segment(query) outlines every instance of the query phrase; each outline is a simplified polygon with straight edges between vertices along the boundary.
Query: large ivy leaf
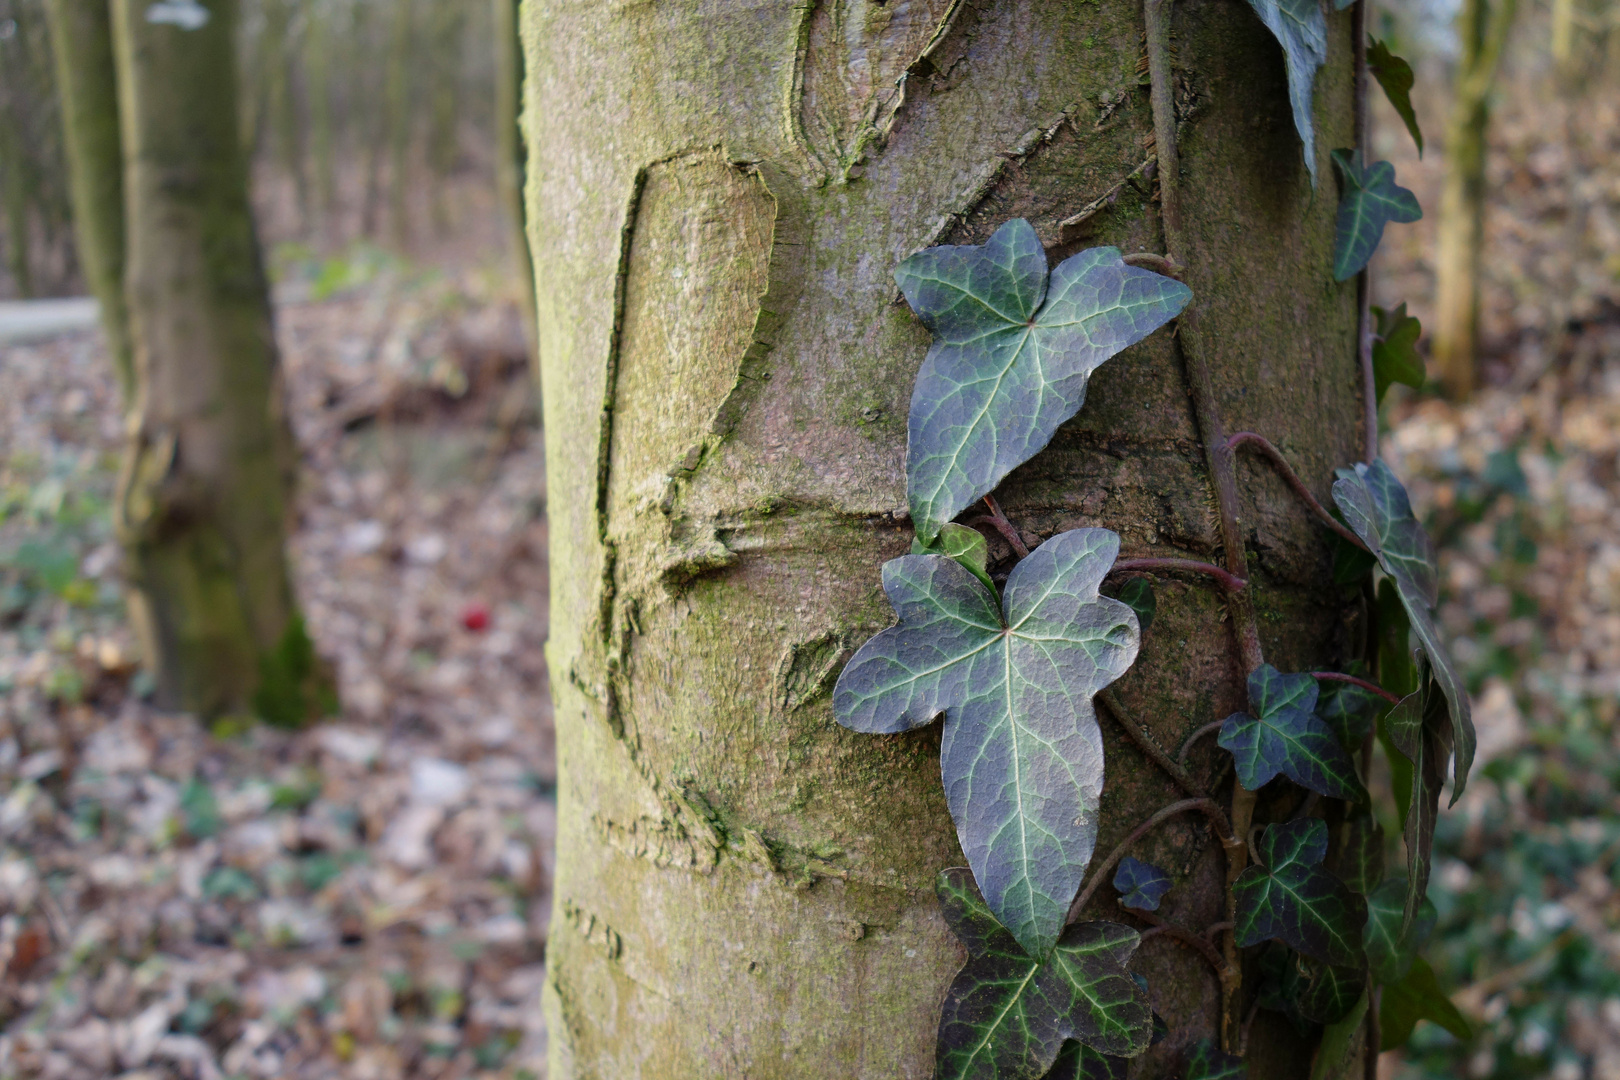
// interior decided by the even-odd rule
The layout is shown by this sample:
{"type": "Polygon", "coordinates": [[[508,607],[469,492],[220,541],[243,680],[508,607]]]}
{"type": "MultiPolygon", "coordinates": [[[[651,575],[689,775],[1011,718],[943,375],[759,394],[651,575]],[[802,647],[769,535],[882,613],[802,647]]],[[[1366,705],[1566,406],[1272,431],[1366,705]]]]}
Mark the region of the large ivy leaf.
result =
{"type": "Polygon", "coordinates": [[[1421,322],[1407,313],[1404,301],[1391,311],[1375,306],[1371,307],[1377,326],[1372,352],[1375,382],[1375,399],[1381,402],[1390,384],[1399,383],[1415,388],[1422,388],[1426,378],[1426,367],[1415,346],[1421,335],[1421,322]]]}
{"type": "Polygon", "coordinates": [[[1361,967],[1345,967],[1322,964],[1308,959],[1303,962],[1306,969],[1305,985],[1299,1004],[1301,1014],[1311,1020],[1325,1024],[1335,1023],[1348,1015],[1362,997],[1366,988],[1366,978],[1361,967]]]}
{"type": "Polygon", "coordinates": [[[1370,895],[1382,879],[1384,868],[1384,834],[1381,826],[1369,811],[1363,811],[1344,822],[1341,842],[1334,870],[1336,874],[1352,891],[1366,896],[1370,895]]]}
{"type": "Polygon", "coordinates": [[[1349,755],[1326,722],[1315,714],[1319,690],[1315,679],[1308,674],[1285,674],[1265,663],[1248,675],[1251,713],[1234,713],[1225,720],[1216,742],[1233,754],[1239,779],[1247,790],[1256,790],[1280,773],[1302,786],[1328,796],[1358,802],[1366,802],[1366,794],[1349,755]]]}
{"type": "Polygon", "coordinates": [[[1404,878],[1395,877],[1382,882],[1368,897],[1368,921],[1363,935],[1370,973],[1381,984],[1396,983],[1406,976],[1419,950],[1423,948],[1437,921],[1437,910],[1427,898],[1421,901],[1415,918],[1409,927],[1404,925],[1404,913],[1408,884],[1404,878]]]}
{"type": "Polygon", "coordinates": [[[1129,1058],[1103,1054],[1075,1041],[1064,1042],[1056,1062],[1043,1080],[1126,1080],[1129,1068],[1129,1058]]]}
{"type": "Polygon", "coordinates": [[[1421,158],[1425,146],[1411,101],[1411,92],[1415,83],[1413,70],[1405,59],[1391,53],[1387,44],[1370,36],[1367,57],[1368,69],[1375,77],[1390,103],[1402,120],[1415,142],[1421,158]]]}
{"type": "Polygon", "coordinates": [[[1409,1039],[1417,1021],[1423,1019],[1433,1021],[1458,1038],[1465,1040],[1471,1037],[1470,1025],[1441,989],[1430,965],[1421,957],[1416,957],[1404,978],[1383,988],[1380,998],[1381,1051],[1403,1046],[1409,1039]]]}
{"type": "MultiPolygon", "coordinates": [[[[1445,703],[1432,678],[1424,678],[1423,689],[1403,699],[1385,718],[1384,726],[1389,745],[1397,752],[1392,758],[1392,786],[1399,798],[1402,778],[1406,780],[1406,800],[1402,821],[1408,864],[1408,874],[1402,924],[1409,927],[1418,916],[1421,902],[1426,893],[1430,871],[1434,833],[1446,761],[1450,752],[1447,735],[1445,703]],[[1404,758],[1410,768],[1399,775],[1394,767],[1396,758],[1404,758]]],[[[1430,669],[1423,664],[1421,673],[1426,677],[1430,669]]]]}
{"type": "Polygon", "coordinates": [[[1113,880],[1113,886],[1120,894],[1119,903],[1128,909],[1151,911],[1156,911],[1162,898],[1172,885],[1172,881],[1168,873],[1154,865],[1140,861],[1130,856],[1125,856],[1120,863],[1113,880]]]}
{"type": "Polygon", "coordinates": [[[1100,1054],[1130,1057],[1147,1049],[1153,1032],[1152,1011],[1145,994],[1124,968],[1140,941],[1137,932],[1113,923],[1093,922],[1070,925],[1044,963],[1028,955],[1005,930],[986,930],[985,915],[989,908],[960,870],[941,874],[936,885],[948,925],[969,931],[961,938],[971,957],[952,982],[942,1008],[936,1059],[936,1080],[1038,1078],[1054,1067],[1065,1040],[1075,1040],[1100,1054]]]}
{"type": "Polygon", "coordinates": [[[1350,967],[1362,964],[1361,934],[1366,920],[1366,902],[1321,865],[1328,847],[1327,826],[1320,820],[1310,818],[1267,826],[1256,845],[1263,864],[1246,867],[1234,885],[1237,944],[1247,948],[1267,940],[1279,940],[1299,952],[1324,963],[1350,967]]]}
{"type": "Polygon", "coordinates": [[[911,554],[938,554],[954,559],[965,567],[994,593],[995,586],[988,573],[988,545],[984,536],[975,528],[948,522],[940,530],[931,543],[925,544],[920,536],[914,537],[911,554]]]}
{"type": "Polygon", "coordinates": [[[1247,1074],[1241,1059],[1225,1053],[1209,1039],[1202,1039],[1189,1050],[1184,1080],[1246,1080],[1247,1074]]]}
{"type": "Polygon", "coordinates": [[[983,246],[943,246],[926,249],[902,261],[894,275],[911,308],[935,337],[917,377],[910,408],[907,470],[909,503],[916,532],[927,544],[944,524],[994,488],[1011,471],[1045,447],[1058,427],[1082,407],[1090,374],[1105,361],[1176,317],[1193,295],[1181,282],[1124,263],[1116,248],[1090,248],[1065,260],[1048,276],[1046,253],[1029,222],[1017,218],[1002,225],[983,246]]]}
{"type": "Polygon", "coordinates": [[[1335,275],[1338,281],[1348,280],[1366,266],[1381,240],[1386,222],[1409,223],[1421,219],[1422,211],[1413,192],[1394,184],[1394,166],[1385,160],[1364,167],[1359,151],[1336,149],[1331,155],[1343,181],[1336,226],[1335,275]]]}
{"type": "Polygon", "coordinates": [[[1385,699],[1358,685],[1336,680],[1322,680],[1315,710],[1316,714],[1332,731],[1343,747],[1351,753],[1360,746],[1372,729],[1377,716],[1386,703],[1385,699]]]}
{"type": "Polygon", "coordinates": [[[1095,847],[1103,772],[1102,746],[1092,696],[1124,673],[1136,657],[1140,638],[1136,616],[1126,605],[1099,595],[1098,586],[1117,556],[1119,536],[1105,529],[1082,529],[1055,535],[1017,565],[1007,579],[1002,603],[955,560],[935,555],[906,555],[883,566],[883,586],[899,616],[899,624],[866,642],[844,670],[834,690],[834,716],[846,727],[869,733],[894,733],[926,724],[944,712],[941,764],[948,803],[975,878],[996,917],[1032,956],[1044,957],[1054,944],[1095,847]]]}
{"type": "Polygon", "coordinates": [[[1432,543],[1414,515],[1406,491],[1382,459],[1369,466],[1358,462],[1353,469],[1339,469],[1332,494],[1349,527],[1364,541],[1395,584],[1396,591],[1436,681],[1446,700],[1451,725],[1450,740],[1456,754],[1452,805],[1463,793],[1476,749],[1469,696],[1445,648],[1431,611],[1438,598],[1438,578],[1432,543]]]}
{"type": "Polygon", "coordinates": [[[1327,53],[1327,29],[1325,15],[1318,0],[1248,0],[1251,7],[1276,38],[1283,49],[1291,104],[1295,126],[1303,145],[1304,157],[1314,188],[1318,181],[1313,118],[1313,87],[1315,74],[1325,61],[1327,53]]]}

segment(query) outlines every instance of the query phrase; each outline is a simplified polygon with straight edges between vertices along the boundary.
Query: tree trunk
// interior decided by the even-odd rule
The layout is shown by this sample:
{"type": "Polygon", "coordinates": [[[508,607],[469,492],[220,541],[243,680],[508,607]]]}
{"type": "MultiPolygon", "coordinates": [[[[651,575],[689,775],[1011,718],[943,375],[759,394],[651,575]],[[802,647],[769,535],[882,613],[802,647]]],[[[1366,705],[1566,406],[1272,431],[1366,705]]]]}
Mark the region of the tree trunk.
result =
{"type": "MultiPolygon", "coordinates": [[[[1152,179],[1153,114],[1140,66],[1143,10],[1129,2],[856,4],[566,5],[529,1],[523,6],[530,213],[543,381],[553,570],[551,644],[560,772],[558,856],[546,1002],[554,1078],[930,1077],[943,992],[966,956],[942,923],[932,886],[938,870],[963,863],[940,784],[938,726],[890,738],[854,734],[833,722],[829,691],[850,651],[894,618],[878,586],[881,563],[909,549],[904,470],[909,394],[930,339],[899,299],[891,273],[898,260],[931,243],[981,243],[1007,218],[1029,218],[1055,260],[1089,245],[1164,251],[1152,179]]],[[[1335,200],[1327,183],[1313,194],[1290,115],[1281,50],[1246,5],[1186,0],[1175,11],[1184,251],[1202,343],[1227,431],[1258,430],[1283,447],[1318,498],[1362,451],[1356,284],[1332,282],[1335,200]]],[[[1001,487],[999,500],[1030,542],[1085,524],[1116,529],[1127,555],[1220,559],[1220,532],[1204,450],[1221,432],[1199,430],[1173,335],[1164,331],[1102,366],[1079,416],[1001,487]]],[[[1359,655],[1358,619],[1332,581],[1327,536],[1264,463],[1243,460],[1241,518],[1268,659],[1289,671],[1359,655]]],[[[1172,753],[1193,730],[1244,706],[1243,673],[1220,598],[1203,579],[1158,579],[1158,614],[1117,697],[1172,753]]],[[[1132,1076],[1178,1075],[1186,1046],[1219,1031],[1220,989],[1200,955],[1161,936],[1144,943],[1134,960],[1171,1032],[1132,1076]]],[[[1223,857],[1202,824],[1177,819],[1134,851],[1178,875],[1173,917],[1198,928],[1225,919],[1223,857]]],[[[1103,720],[1107,776],[1099,856],[1179,792],[1116,723],[1103,720]]],[[[1331,17],[1328,62],[1316,79],[1318,168],[1355,137],[1349,12],[1331,17]]],[[[1254,1080],[1305,1077],[1311,1050],[1275,1013],[1259,1013],[1247,1057],[1254,1080]]],[[[1217,750],[1205,740],[1189,758],[1201,782],[1217,779],[1217,750]]],[[[1105,886],[1087,912],[1129,922],[1105,886]]]]}
{"type": "Polygon", "coordinates": [[[496,152],[496,174],[498,197],[508,223],[510,243],[522,278],[526,326],[532,343],[534,331],[534,277],[526,234],[523,195],[526,172],[525,148],[519,126],[519,114],[523,57],[518,31],[518,11],[520,0],[492,0],[492,30],[494,46],[494,117],[496,152]]]}
{"type": "Polygon", "coordinates": [[[113,0],[129,220],[127,285],[137,384],[135,420],[118,493],[117,519],[133,588],[131,612],[163,703],[211,716],[248,708],[278,723],[303,721],[319,703],[322,682],[292,596],[283,544],[294,467],[263,267],[249,208],[247,166],[238,131],[235,0],[210,3],[207,23],[195,29],[147,20],[144,0],[113,0]]]}
{"type": "Polygon", "coordinates": [[[1487,140],[1492,86],[1506,36],[1514,18],[1515,0],[1466,0],[1457,18],[1461,50],[1454,82],[1454,96],[1445,140],[1446,170],[1437,225],[1436,308],[1431,344],[1442,381],[1453,396],[1462,399],[1471,395],[1478,381],[1480,276],[1484,231],[1487,140]]]}
{"type": "Polygon", "coordinates": [[[126,405],[134,399],[134,374],[124,287],[125,235],[121,145],[111,17],[108,0],[48,0],[46,6],[55,53],[58,92],[63,118],[79,262],[99,306],[108,348],[126,405]]]}

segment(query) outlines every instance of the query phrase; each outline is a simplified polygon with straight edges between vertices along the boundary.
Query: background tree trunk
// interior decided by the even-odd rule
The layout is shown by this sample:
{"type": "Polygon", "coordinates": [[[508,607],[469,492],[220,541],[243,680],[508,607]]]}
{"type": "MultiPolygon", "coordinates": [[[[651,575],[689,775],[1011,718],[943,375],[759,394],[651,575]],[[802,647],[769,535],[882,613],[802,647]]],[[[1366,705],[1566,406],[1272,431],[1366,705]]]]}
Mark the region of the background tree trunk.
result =
{"type": "Polygon", "coordinates": [[[526,234],[523,195],[526,172],[525,147],[519,127],[523,56],[518,31],[518,12],[520,0],[492,0],[492,33],[494,44],[494,103],[493,118],[495,133],[497,194],[509,226],[508,234],[519,270],[524,279],[523,295],[527,329],[532,343],[534,332],[534,277],[526,234]]]}
{"type": "Polygon", "coordinates": [[[126,404],[134,398],[134,374],[124,287],[126,241],[122,171],[123,167],[110,7],[107,0],[47,0],[46,7],[55,52],[57,81],[69,167],[79,261],[87,281],[100,306],[102,326],[126,404]]]}
{"type": "MultiPolygon", "coordinates": [[[[1085,245],[1164,251],[1150,171],[1153,122],[1140,59],[1143,12],[1133,3],[954,2],[643,6],[524,4],[530,216],[545,404],[553,574],[551,645],[560,770],[558,860],[546,1001],[554,1078],[930,1077],[941,997],[965,955],[942,924],[932,886],[937,870],[962,863],[940,784],[937,726],[894,738],[856,735],[833,722],[829,691],[851,649],[892,620],[878,569],[910,545],[903,472],[908,398],[929,337],[900,301],[890,271],[903,256],[936,242],[981,242],[1007,218],[1028,217],[1056,260],[1085,245]]],[[[1313,196],[1290,115],[1280,49],[1245,4],[1183,0],[1175,22],[1187,275],[1227,429],[1268,434],[1325,501],[1335,468],[1362,455],[1355,284],[1332,281],[1335,200],[1329,180],[1313,196]]],[[[1081,414],[1000,489],[1002,505],[1031,541],[1086,524],[1120,531],[1125,553],[1219,559],[1219,529],[1198,431],[1172,336],[1164,331],[1101,368],[1081,414]]],[[[1358,610],[1332,585],[1327,537],[1264,464],[1242,460],[1243,522],[1268,660],[1292,671],[1360,654],[1358,610]]],[[[1159,613],[1118,695],[1165,747],[1246,703],[1223,601],[1200,580],[1158,580],[1159,613]]],[[[1218,986],[1197,954],[1159,936],[1135,960],[1172,1032],[1134,1076],[1172,1076],[1188,1043],[1218,1030],[1218,986]]],[[[1163,829],[1137,851],[1183,880],[1166,902],[1172,918],[1199,927],[1225,918],[1221,853],[1197,821],[1163,829]]],[[[1099,854],[1178,792],[1111,720],[1102,720],[1108,765],[1099,854]]],[[[1319,169],[1354,138],[1350,14],[1331,18],[1329,59],[1316,80],[1319,169]]],[[[1306,1076],[1310,1049],[1274,1014],[1260,1013],[1249,1047],[1254,1080],[1306,1076]]],[[[1213,783],[1220,764],[1210,740],[1191,755],[1194,774],[1213,783]]],[[[1129,922],[1105,886],[1088,913],[1129,922]]]]}
{"type": "Polygon", "coordinates": [[[285,415],[267,289],[248,201],[247,165],[238,131],[234,0],[210,3],[208,22],[196,30],[146,21],[143,0],[113,0],[129,213],[127,285],[137,384],[134,433],[126,455],[116,510],[132,587],[131,614],[164,703],[210,716],[250,707],[268,719],[295,723],[310,714],[321,682],[289,585],[283,542],[294,463],[285,415]]]}

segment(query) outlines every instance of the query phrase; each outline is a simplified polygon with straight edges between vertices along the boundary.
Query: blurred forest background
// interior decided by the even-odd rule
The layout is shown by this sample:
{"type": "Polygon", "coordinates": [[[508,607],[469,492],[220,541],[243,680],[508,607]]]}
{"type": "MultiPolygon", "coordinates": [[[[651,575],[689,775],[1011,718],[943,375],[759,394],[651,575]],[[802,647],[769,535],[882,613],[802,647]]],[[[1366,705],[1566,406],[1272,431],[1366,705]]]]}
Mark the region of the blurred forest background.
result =
{"type": "MultiPolygon", "coordinates": [[[[52,308],[43,329],[4,301],[84,295],[43,0],[0,0],[0,1077],[543,1077],[541,1015],[555,774],[545,668],[545,474],[526,341],[527,271],[515,220],[513,127],[498,77],[513,53],[509,0],[243,0],[239,126],[252,160],[254,212],[269,267],[299,473],[292,551],[297,596],[318,652],[333,664],[342,715],[301,731],[227,714],[206,725],[156,707],[129,623],[109,514],[124,434],[120,393],[103,339],[82,305],[52,308]]],[[[1420,318],[1431,381],[1387,399],[1385,448],[1442,548],[1443,619],[1475,695],[1484,777],[1441,822],[1433,896],[1442,916],[1430,957],[1477,1033],[1463,1041],[1425,1022],[1405,1051],[1384,1055],[1381,1076],[1620,1080],[1620,6],[1599,0],[1416,0],[1376,10],[1368,25],[1414,66],[1424,155],[1376,92],[1372,146],[1427,208],[1421,223],[1391,228],[1375,265],[1376,303],[1420,318]],[[1456,297],[1470,267],[1478,269],[1478,344],[1456,297]],[[1470,189],[1483,213],[1477,258],[1468,243],[1470,189]]]]}

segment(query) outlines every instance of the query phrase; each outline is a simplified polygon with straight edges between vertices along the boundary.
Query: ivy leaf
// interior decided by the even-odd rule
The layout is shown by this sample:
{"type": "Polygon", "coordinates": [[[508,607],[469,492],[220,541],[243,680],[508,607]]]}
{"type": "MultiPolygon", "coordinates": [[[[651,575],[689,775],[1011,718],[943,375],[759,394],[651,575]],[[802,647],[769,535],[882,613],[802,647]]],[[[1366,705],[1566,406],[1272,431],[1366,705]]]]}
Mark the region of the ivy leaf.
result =
{"type": "Polygon", "coordinates": [[[1405,900],[1408,890],[1407,879],[1395,877],[1382,882],[1368,897],[1368,920],[1364,933],[1364,941],[1371,975],[1381,984],[1396,983],[1407,975],[1418,952],[1426,943],[1437,921],[1437,911],[1431,901],[1424,899],[1412,924],[1403,929],[1405,900]]]}
{"type": "Polygon", "coordinates": [[[936,894],[940,900],[944,919],[953,933],[972,956],[981,955],[993,945],[998,937],[1007,936],[1007,932],[995,918],[973,879],[970,868],[954,867],[940,872],[936,879],[936,894]]]}
{"type": "Polygon", "coordinates": [[[1333,732],[1342,746],[1351,751],[1360,746],[1372,729],[1377,715],[1386,703],[1384,698],[1358,685],[1336,680],[1322,680],[1315,711],[1333,732]]]}
{"type": "Polygon", "coordinates": [[[1284,674],[1265,663],[1248,675],[1251,714],[1237,713],[1227,717],[1216,742],[1233,754],[1239,779],[1247,790],[1256,790],[1280,773],[1302,786],[1325,795],[1360,803],[1367,799],[1351,759],[1328,725],[1314,713],[1319,691],[1315,679],[1308,674],[1284,674]]]}
{"type": "Polygon", "coordinates": [[[1316,1033],[1314,1022],[1307,1020],[1298,1009],[1304,991],[1305,979],[1300,969],[1303,958],[1279,942],[1270,943],[1261,951],[1258,966],[1261,977],[1256,999],[1260,1007],[1284,1015],[1299,1035],[1313,1038],[1316,1033]]]}
{"type": "Polygon", "coordinates": [[[1369,35],[1369,46],[1367,56],[1368,69],[1374,75],[1390,103],[1404,123],[1422,156],[1424,144],[1411,101],[1411,92],[1415,82],[1414,73],[1406,60],[1391,53],[1387,45],[1369,35]]]}
{"type": "Polygon", "coordinates": [[[1406,491],[1382,459],[1368,466],[1358,462],[1353,469],[1339,469],[1332,493],[1350,528],[1365,542],[1391,580],[1447,705],[1451,726],[1450,739],[1456,754],[1452,806],[1463,793],[1476,748],[1469,697],[1448,655],[1430,611],[1438,599],[1438,579],[1432,543],[1413,513],[1406,491]]]}
{"type": "Polygon", "coordinates": [[[1144,577],[1135,577],[1128,580],[1118,591],[1116,599],[1130,607],[1137,614],[1141,631],[1146,632],[1151,625],[1156,613],[1156,595],[1149,580],[1144,577]]]}
{"type": "Polygon", "coordinates": [[[1423,1019],[1431,1020],[1461,1040],[1471,1039],[1472,1032],[1469,1024],[1441,989],[1430,965],[1421,957],[1416,957],[1404,978],[1382,988],[1380,1009],[1381,1051],[1403,1046],[1409,1039],[1417,1021],[1423,1019]]]}
{"type": "Polygon", "coordinates": [[[1136,932],[1117,924],[1093,922],[1070,925],[1044,964],[1028,955],[1004,929],[981,935],[986,907],[961,871],[947,871],[935,884],[949,925],[970,927],[969,960],[954,979],[942,1008],[936,1060],[937,1080],[966,1080],[970,1078],[1040,1077],[1055,1065],[1065,1040],[1076,1040],[1103,1055],[1134,1056],[1148,1047],[1152,1032],[1152,1012],[1144,993],[1124,969],[1140,940],[1136,932]]]}
{"type": "Polygon", "coordinates": [[[1365,993],[1366,979],[1361,967],[1344,967],[1305,960],[1306,977],[1304,990],[1299,1003],[1300,1012],[1308,1019],[1325,1024],[1333,1024],[1348,1015],[1365,993]]]}
{"type": "Polygon", "coordinates": [[[1117,248],[1088,248],[1063,261],[1048,277],[1046,253],[1029,222],[1017,218],[1002,225],[983,246],[943,246],[926,249],[902,261],[894,275],[909,305],[935,338],[917,377],[910,408],[907,470],[909,503],[918,536],[928,544],[944,524],[994,488],[1010,472],[1044,447],[1060,425],[1080,410],[1091,373],[1106,360],[1150,334],[1179,313],[1193,295],[1181,282],[1124,263],[1117,248]]]}
{"type": "Polygon", "coordinates": [[[1250,6],[1276,38],[1284,52],[1289,94],[1296,129],[1302,141],[1304,158],[1314,188],[1318,182],[1312,104],[1314,76],[1327,57],[1327,24],[1319,0],[1249,0],[1250,6]]]}
{"type": "Polygon", "coordinates": [[[1119,903],[1129,909],[1151,911],[1156,911],[1163,896],[1172,886],[1172,880],[1166,871],[1126,855],[1121,861],[1113,881],[1114,888],[1120,892],[1119,903]]]}
{"type": "Polygon", "coordinates": [[[1100,1053],[1075,1041],[1069,1041],[1064,1043],[1054,1067],[1046,1074],[1044,1080],[1126,1080],[1129,1066],[1129,1059],[1100,1053]]]}
{"type": "Polygon", "coordinates": [[[954,523],[946,523],[939,531],[932,543],[925,545],[919,536],[914,538],[911,550],[911,554],[939,554],[953,559],[963,565],[988,588],[994,593],[995,586],[987,571],[988,559],[988,545],[984,536],[977,529],[954,523]]]}
{"type": "Polygon", "coordinates": [[[1098,587],[1118,553],[1119,537],[1105,529],[1079,529],[1054,536],[1012,569],[1001,603],[960,563],[938,555],[906,555],[883,566],[884,588],[899,615],[899,624],[868,640],[844,669],[834,690],[834,715],[842,725],[866,733],[894,733],[925,725],[944,712],[941,765],[947,799],[963,849],[992,912],[1031,956],[1043,959],[1053,946],[1095,847],[1103,772],[1102,742],[1091,698],[1129,669],[1141,641],[1135,614],[1126,605],[1099,595],[1098,587]]]}
{"type": "Polygon", "coordinates": [[[1189,1052],[1184,1080],[1246,1080],[1247,1074],[1242,1060],[1224,1052],[1211,1040],[1206,1038],[1195,1044],[1189,1052]]]}
{"type": "Polygon", "coordinates": [[[1237,909],[1236,921],[1237,945],[1247,948],[1267,940],[1279,940],[1302,954],[1329,964],[1350,967],[1359,966],[1362,959],[1361,933],[1366,920],[1366,902],[1321,866],[1327,850],[1327,827],[1321,820],[1308,818],[1268,826],[1256,844],[1263,864],[1246,868],[1233,886],[1237,909]]]}
{"type": "Polygon", "coordinates": [[[1421,321],[1406,313],[1406,306],[1404,302],[1391,311],[1375,306],[1370,309],[1377,322],[1377,331],[1372,351],[1375,381],[1375,398],[1381,402],[1390,384],[1399,383],[1417,389],[1422,387],[1426,378],[1426,369],[1423,359],[1416,350],[1416,344],[1421,334],[1421,321]]]}
{"type": "Polygon", "coordinates": [[[1379,582],[1376,596],[1378,643],[1378,680],[1384,688],[1401,697],[1416,691],[1419,687],[1417,663],[1409,647],[1411,623],[1400,594],[1391,577],[1379,582]]]}
{"type": "Polygon", "coordinates": [[[1331,534],[1330,542],[1333,548],[1333,578],[1336,585],[1358,585],[1373,569],[1377,564],[1376,558],[1359,545],[1353,544],[1335,532],[1331,534]]]}
{"type": "Polygon", "coordinates": [[[1386,161],[1375,162],[1369,168],[1363,165],[1359,151],[1337,149],[1332,152],[1332,159],[1343,180],[1337,219],[1335,254],[1335,278],[1340,281],[1347,280],[1365,267],[1379,244],[1387,222],[1408,223],[1421,219],[1422,211],[1412,191],[1394,184],[1394,166],[1386,161]]]}
{"type": "MultiPolygon", "coordinates": [[[[1434,831],[1446,761],[1450,753],[1445,726],[1445,706],[1432,678],[1424,678],[1423,689],[1405,698],[1389,712],[1384,725],[1389,743],[1410,766],[1404,777],[1395,777],[1392,758],[1392,786],[1399,793],[1399,779],[1407,779],[1407,797],[1403,820],[1404,840],[1408,861],[1408,874],[1402,924],[1405,929],[1418,919],[1420,904],[1426,893],[1431,864],[1434,831]]],[[[1426,677],[1429,669],[1423,664],[1421,672],[1426,677]]]]}
{"type": "Polygon", "coordinates": [[[1343,826],[1342,840],[1334,872],[1352,891],[1369,897],[1382,879],[1384,868],[1384,834],[1381,826],[1368,810],[1347,819],[1343,826]]]}

